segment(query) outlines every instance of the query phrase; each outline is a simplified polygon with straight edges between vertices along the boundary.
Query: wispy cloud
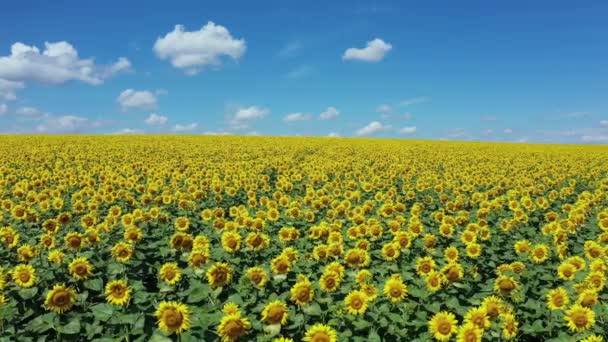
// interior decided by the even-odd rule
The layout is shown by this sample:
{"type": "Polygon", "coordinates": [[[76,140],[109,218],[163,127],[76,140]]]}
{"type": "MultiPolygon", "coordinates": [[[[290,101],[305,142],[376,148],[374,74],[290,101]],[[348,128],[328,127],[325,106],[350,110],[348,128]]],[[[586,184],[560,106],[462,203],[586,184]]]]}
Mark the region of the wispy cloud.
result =
{"type": "Polygon", "coordinates": [[[427,96],[419,96],[421,97],[416,97],[403,100],[400,103],[400,105],[405,106],[422,103],[429,102],[433,99],[432,98],[427,96]]]}

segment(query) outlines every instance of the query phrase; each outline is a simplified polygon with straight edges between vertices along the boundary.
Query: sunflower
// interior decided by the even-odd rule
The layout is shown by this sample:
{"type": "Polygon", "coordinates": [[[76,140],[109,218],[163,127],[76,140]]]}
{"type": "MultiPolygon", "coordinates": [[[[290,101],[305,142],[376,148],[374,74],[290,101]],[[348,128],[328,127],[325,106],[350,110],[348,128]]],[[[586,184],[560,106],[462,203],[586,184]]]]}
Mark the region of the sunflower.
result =
{"type": "Polygon", "coordinates": [[[604,342],[604,338],[602,336],[594,334],[592,334],[578,341],[581,342],[604,342]]]}
{"type": "Polygon", "coordinates": [[[561,287],[553,289],[548,292],[546,297],[547,299],[547,305],[550,310],[561,310],[565,308],[569,303],[569,298],[567,293],[565,289],[561,287]]]}
{"type": "Polygon", "coordinates": [[[272,259],[271,264],[271,268],[274,274],[287,274],[291,269],[291,263],[289,260],[288,256],[282,254],[272,259]]]}
{"type": "Polygon", "coordinates": [[[487,297],[482,301],[482,305],[485,309],[487,314],[490,318],[490,319],[494,319],[498,317],[502,313],[505,311],[505,305],[503,301],[498,297],[492,295],[487,297]]]}
{"type": "Polygon", "coordinates": [[[599,300],[598,295],[598,290],[596,289],[584,289],[579,295],[577,300],[577,304],[579,304],[584,307],[590,307],[598,303],[599,300]]]}
{"type": "Polygon", "coordinates": [[[237,304],[230,302],[229,302],[223,305],[222,312],[227,315],[235,314],[239,314],[240,312],[240,310],[237,304]]]}
{"type": "Polygon", "coordinates": [[[117,244],[112,247],[111,252],[112,257],[117,261],[122,262],[128,262],[131,258],[133,254],[133,249],[132,245],[129,244],[124,242],[118,242],[117,244]]]}
{"type": "Polygon", "coordinates": [[[65,236],[64,241],[68,249],[73,250],[71,251],[76,251],[80,249],[84,246],[84,239],[83,235],[77,232],[70,232],[65,236]]]}
{"type": "Polygon", "coordinates": [[[126,280],[112,280],[106,284],[105,289],[105,293],[106,299],[108,303],[121,306],[126,304],[130,298],[131,290],[128,286],[126,280]]]}
{"type": "Polygon", "coordinates": [[[305,334],[302,340],[306,342],[337,342],[338,333],[332,328],[330,326],[318,323],[307,329],[305,334]]]}
{"type": "Polygon", "coordinates": [[[359,270],[355,276],[356,283],[359,284],[363,284],[365,283],[372,278],[372,274],[369,270],[365,269],[361,269],[363,270],[359,270]]]}
{"type": "Polygon", "coordinates": [[[232,270],[227,263],[218,262],[209,268],[206,273],[207,279],[211,287],[215,288],[224,286],[230,283],[232,279],[232,270]]]}
{"type": "Polygon", "coordinates": [[[206,264],[209,258],[209,254],[202,250],[194,250],[188,254],[188,265],[192,268],[200,268],[205,264],[206,264]]]}
{"type": "Polygon", "coordinates": [[[527,240],[519,240],[514,244],[514,248],[517,253],[520,254],[526,253],[530,250],[531,246],[530,242],[527,240]]]}
{"type": "Polygon", "coordinates": [[[329,292],[333,292],[337,290],[340,286],[341,282],[341,279],[339,274],[333,271],[325,271],[321,276],[319,280],[320,287],[322,291],[329,292]]]}
{"type": "Polygon", "coordinates": [[[369,302],[374,301],[377,297],[377,289],[374,285],[368,284],[364,284],[362,285],[361,286],[361,291],[366,295],[368,303],[369,302]]]}
{"type": "Polygon", "coordinates": [[[238,313],[226,315],[222,318],[217,330],[218,333],[221,338],[222,342],[231,342],[236,341],[240,338],[248,334],[248,330],[251,328],[251,324],[249,320],[245,317],[241,316],[241,314],[238,313]]]}
{"type": "Polygon", "coordinates": [[[47,293],[46,298],[44,303],[44,307],[48,310],[61,314],[71,309],[75,302],[77,293],[72,287],[67,287],[63,284],[55,284],[51,290],[47,293]]]}
{"type": "Polygon", "coordinates": [[[576,274],[577,268],[573,264],[569,263],[566,262],[559,265],[557,271],[558,276],[563,280],[573,280],[576,274]]]}
{"type": "Polygon", "coordinates": [[[583,270],[586,266],[586,264],[585,259],[579,256],[573,256],[569,258],[564,262],[571,264],[576,268],[576,272],[583,270]]]}
{"type": "Polygon", "coordinates": [[[46,233],[48,234],[41,235],[40,238],[39,243],[43,248],[50,249],[54,248],[56,243],[55,238],[52,234],[46,233]]]}
{"type": "Polygon", "coordinates": [[[518,328],[519,324],[512,313],[506,313],[501,316],[502,320],[502,325],[501,323],[502,331],[502,337],[507,340],[510,340],[516,337],[518,333],[518,328]]]}
{"type": "Polygon", "coordinates": [[[469,322],[462,325],[458,330],[457,338],[457,342],[482,342],[483,330],[477,325],[469,322]]]}
{"type": "Polygon", "coordinates": [[[444,250],[444,255],[445,259],[449,262],[457,262],[459,258],[459,251],[456,247],[452,246],[448,247],[444,250]]]}
{"type": "Polygon", "coordinates": [[[12,278],[15,283],[19,286],[23,288],[29,288],[33,286],[37,279],[36,275],[36,271],[32,265],[26,264],[21,264],[16,266],[11,273],[12,278]]]}
{"type": "Polygon", "coordinates": [[[399,245],[396,244],[391,242],[384,245],[382,249],[382,256],[384,260],[389,261],[393,261],[397,259],[400,255],[400,252],[399,245]]]}
{"type": "Polygon", "coordinates": [[[57,264],[62,264],[66,254],[59,250],[53,250],[48,253],[47,260],[52,263],[57,264]]]}
{"type": "Polygon", "coordinates": [[[569,329],[574,332],[580,332],[589,329],[594,325],[595,321],[595,316],[594,312],[590,308],[584,307],[578,304],[574,304],[570,309],[566,310],[564,318],[566,322],[569,329]]]}
{"type": "Polygon", "coordinates": [[[231,231],[227,231],[222,234],[221,238],[221,242],[222,248],[226,251],[230,253],[234,253],[240,249],[241,240],[241,236],[239,233],[231,231]]]}
{"type": "Polygon", "coordinates": [[[271,341],[273,342],[293,342],[295,341],[291,338],[283,337],[278,337],[280,338],[276,338],[271,341]]]}
{"type": "Polygon", "coordinates": [[[348,312],[353,315],[357,315],[362,314],[366,311],[368,304],[367,302],[368,298],[366,294],[363,291],[357,290],[352,291],[345,297],[344,302],[348,312]]]}
{"type": "Polygon", "coordinates": [[[402,301],[407,295],[408,291],[407,287],[403,282],[399,274],[393,274],[386,282],[383,291],[384,295],[392,302],[395,303],[402,301]]]}
{"type": "Polygon", "coordinates": [[[421,257],[416,260],[416,271],[419,275],[424,276],[428,275],[429,273],[435,269],[436,264],[432,257],[427,256],[425,257],[421,257]]]}
{"type": "Polygon", "coordinates": [[[429,327],[429,331],[436,340],[442,341],[446,341],[450,340],[451,336],[456,333],[458,323],[456,319],[454,314],[444,311],[435,314],[428,323],[429,327]]]}
{"type": "Polygon", "coordinates": [[[368,252],[366,250],[358,248],[352,248],[347,251],[344,257],[344,261],[348,266],[356,268],[360,267],[364,267],[368,265],[371,259],[368,252]]]}
{"type": "Polygon", "coordinates": [[[443,273],[439,272],[433,270],[433,271],[429,272],[426,277],[425,280],[426,284],[426,288],[431,292],[436,292],[441,289],[441,288],[447,281],[446,277],[443,273]]]}
{"type": "Polygon", "coordinates": [[[503,295],[508,295],[515,291],[519,288],[519,284],[515,280],[515,279],[509,276],[505,275],[501,275],[496,278],[494,288],[495,291],[503,295]]]}
{"type": "Polygon", "coordinates": [[[445,275],[447,280],[450,282],[456,282],[460,280],[464,275],[463,266],[459,263],[448,263],[448,264],[444,266],[441,270],[441,272],[445,275]]]}
{"type": "Polygon", "coordinates": [[[174,225],[177,230],[181,232],[185,232],[189,230],[190,224],[190,220],[186,217],[179,217],[175,219],[174,225]]]}
{"type": "Polygon", "coordinates": [[[274,300],[276,301],[271,302],[265,306],[262,312],[262,319],[266,324],[273,325],[278,324],[285,325],[287,322],[288,314],[288,310],[287,305],[283,302],[279,300],[274,300]]]}
{"type": "Polygon", "coordinates": [[[482,307],[471,308],[466,314],[464,318],[464,323],[470,323],[474,325],[479,329],[484,330],[490,327],[490,320],[485,307],[481,306],[482,307]]]}
{"type": "Polygon", "coordinates": [[[542,263],[548,259],[549,253],[549,249],[546,245],[542,244],[537,244],[532,248],[529,258],[534,262],[538,264],[542,263]]]}
{"type": "Polygon", "coordinates": [[[187,306],[179,302],[171,302],[163,301],[158,306],[154,314],[158,321],[157,322],[159,329],[168,334],[172,334],[175,333],[179,335],[184,331],[190,329],[190,312],[187,306]]]}
{"type": "Polygon", "coordinates": [[[290,290],[291,300],[300,306],[305,305],[309,303],[313,300],[314,296],[314,290],[311,283],[306,279],[299,279],[293,286],[290,290]]]}
{"type": "Polygon", "coordinates": [[[19,261],[24,262],[28,262],[38,254],[38,249],[33,246],[28,244],[24,244],[17,249],[17,253],[19,258],[19,261]]]}
{"type": "Polygon", "coordinates": [[[78,257],[72,261],[69,265],[69,271],[73,278],[77,280],[84,280],[92,275],[93,266],[86,257],[78,257]]]}
{"type": "Polygon", "coordinates": [[[599,291],[600,291],[604,288],[606,283],[606,279],[604,275],[601,271],[593,271],[595,272],[590,272],[585,278],[585,283],[586,283],[591,287],[599,291]]]}
{"type": "Polygon", "coordinates": [[[182,276],[182,272],[176,263],[172,262],[167,263],[163,264],[159,271],[159,275],[160,279],[169,285],[174,285],[180,281],[182,276]]]}
{"type": "Polygon", "coordinates": [[[480,244],[473,242],[474,243],[469,243],[465,248],[466,253],[469,258],[471,258],[475,259],[479,257],[481,253],[482,249],[480,244]]]}
{"type": "Polygon", "coordinates": [[[131,243],[136,243],[140,241],[143,237],[144,235],[141,229],[136,226],[130,226],[125,229],[123,236],[123,238],[127,241],[131,243]]]}
{"type": "Polygon", "coordinates": [[[247,270],[246,272],[246,276],[252,284],[254,286],[258,288],[263,288],[268,280],[268,276],[265,270],[260,267],[255,266],[257,267],[252,267],[247,270]]]}
{"type": "Polygon", "coordinates": [[[247,245],[251,250],[258,251],[268,248],[268,247],[270,243],[270,238],[268,235],[261,233],[257,232],[253,232],[248,234],[245,240],[246,240],[247,245]]]}

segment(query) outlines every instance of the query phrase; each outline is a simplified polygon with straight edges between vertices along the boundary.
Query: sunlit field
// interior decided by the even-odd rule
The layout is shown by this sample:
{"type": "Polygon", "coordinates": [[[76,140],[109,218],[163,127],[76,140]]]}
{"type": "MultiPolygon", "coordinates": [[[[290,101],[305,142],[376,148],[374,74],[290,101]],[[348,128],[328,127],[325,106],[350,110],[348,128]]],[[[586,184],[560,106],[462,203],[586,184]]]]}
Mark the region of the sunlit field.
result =
{"type": "Polygon", "coordinates": [[[100,341],[460,341],[599,341],[608,334],[608,290],[608,146],[594,146],[442,142],[372,139],[166,136],[0,136],[0,332],[3,341],[95,340],[100,341]]]}

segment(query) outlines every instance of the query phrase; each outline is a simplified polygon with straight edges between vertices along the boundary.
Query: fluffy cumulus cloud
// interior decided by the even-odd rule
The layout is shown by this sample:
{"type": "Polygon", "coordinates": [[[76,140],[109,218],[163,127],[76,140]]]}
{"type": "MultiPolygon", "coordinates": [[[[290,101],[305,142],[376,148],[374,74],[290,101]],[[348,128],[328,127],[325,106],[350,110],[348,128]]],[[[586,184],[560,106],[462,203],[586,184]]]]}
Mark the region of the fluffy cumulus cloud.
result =
{"type": "Polygon", "coordinates": [[[113,134],[120,135],[133,135],[144,134],[144,131],[140,129],[125,128],[123,129],[122,129],[113,133],[113,134]]]}
{"type": "MultiPolygon", "coordinates": [[[[76,49],[69,43],[65,41],[51,43],[45,42],[42,52],[37,46],[29,46],[19,42],[12,44],[10,55],[0,57],[0,80],[17,82],[17,89],[21,82],[37,82],[47,84],[62,84],[69,81],[78,81],[94,85],[101,84],[107,78],[124,71],[130,70],[131,64],[128,59],[121,57],[113,64],[104,66],[96,65],[93,58],[81,59],[76,49]]],[[[13,90],[16,89],[13,83],[13,90]]]]}
{"type": "Polygon", "coordinates": [[[16,90],[23,88],[24,86],[23,82],[12,81],[0,78],[0,100],[11,101],[16,100],[16,90]]]}
{"type": "Polygon", "coordinates": [[[385,125],[377,121],[372,121],[374,122],[371,122],[367,125],[361,128],[356,131],[356,135],[361,136],[368,136],[376,134],[388,130],[392,127],[388,125],[385,125]]]}
{"type": "Polygon", "coordinates": [[[604,127],[608,127],[608,120],[601,120],[600,123],[600,125],[604,127]]]}
{"type": "Polygon", "coordinates": [[[269,109],[257,106],[251,106],[247,107],[240,107],[235,110],[234,113],[230,114],[228,121],[230,127],[237,130],[244,129],[248,128],[252,121],[261,119],[268,115],[270,111],[269,109]]]}
{"type": "Polygon", "coordinates": [[[392,112],[392,107],[390,105],[386,104],[381,104],[383,105],[379,105],[376,109],[376,112],[381,113],[388,113],[392,112]]]}
{"type": "Polygon", "coordinates": [[[146,90],[142,91],[137,91],[133,89],[126,89],[118,96],[116,100],[123,110],[134,109],[152,109],[156,108],[157,104],[157,98],[154,93],[146,90]]]}
{"type": "Polygon", "coordinates": [[[331,137],[340,137],[340,134],[336,132],[331,132],[326,136],[331,137]]]}
{"type": "Polygon", "coordinates": [[[288,123],[291,122],[303,121],[307,121],[311,119],[311,115],[309,113],[293,112],[295,113],[290,113],[286,115],[283,119],[283,121],[288,123]]]}
{"type": "Polygon", "coordinates": [[[175,132],[180,133],[191,132],[197,129],[198,127],[198,123],[189,123],[191,124],[187,124],[183,125],[181,124],[177,124],[171,129],[175,132]]]}
{"type": "Polygon", "coordinates": [[[416,133],[417,129],[417,127],[415,126],[408,126],[401,128],[399,131],[400,134],[408,135],[416,133]]]}
{"type": "Polygon", "coordinates": [[[57,116],[49,115],[43,122],[36,126],[36,131],[40,133],[84,133],[101,126],[101,122],[89,119],[89,118],[72,115],[67,115],[57,116]]]}
{"type": "Polygon", "coordinates": [[[344,53],[342,57],[343,60],[357,60],[367,62],[378,62],[382,60],[388,52],[392,49],[392,45],[383,41],[382,39],[377,38],[371,41],[368,41],[366,47],[362,48],[348,48],[344,53]]]}
{"type": "Polygon", "coordinates": [[[19,107],[14,113],[21,117],[33,119],[47,117],[51,114],[46,112],[45,112],[34,107],[19,107]]]}
{"type": "Polygon", "coordinates": [[[321,113],[320,114],[319,118],[322,120],[329,120],[336,117],[340,114],[339,110],[334,107],[331,106],[321,113]]]}
{"type": "Polygon", "coordinates": [[[163,37],[159,37],[156,41],[153,48],[155,53],[160,59],[169,60],[174,67],[184,70],[187,74],[192,75],[196,74],[206,67],[219,67],[222,63],[222,57],[226,56],[231,58],[237,60],[245,53],[246,47],[245,39],[234,39],[226,27],[209,22],[198,31],[186,31],[184,25],[176,25],[173,31],[168,33],[163,37]]]}
{"type": "Polygon", "coordinates": [[[168,117],[156,113],[152,113],[146,118],[145,123],[152,126],[161,126],[167,123],[168,119],[168,117]]]}

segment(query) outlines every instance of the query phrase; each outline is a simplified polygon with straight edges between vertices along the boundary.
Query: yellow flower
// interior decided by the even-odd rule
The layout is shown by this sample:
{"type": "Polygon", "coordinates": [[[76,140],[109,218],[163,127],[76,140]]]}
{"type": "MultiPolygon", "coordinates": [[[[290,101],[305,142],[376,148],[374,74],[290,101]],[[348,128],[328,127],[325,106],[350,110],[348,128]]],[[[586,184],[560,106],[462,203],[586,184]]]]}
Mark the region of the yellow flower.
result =
{"type": "Polygon", "coordinates": [[[92,274],[93,267],[86,257],[78,257],[72,261],[69,265],[69,269],[70,273],[74,279],[80,280],[84,280],[91,276],[92,274]]]}
{"type": "Polygon", "coordinates": [[[466,314],[464,319],[464,323],[470,323],[474,325],[478,328],[482,330],[486,329],[490,327],[490,321],[485,306],[475,308],[471,308],[466,314]]]}
{"type": "Polygon", "coordinates": [[[578,341],[581,342],[603,342],[604,340],[604,338],[602,336],[594,334],[592,334],[578,341]]]}
{"type": "Polygon", "coordinates": [[[48,261],[58,265],[63,263],[63,261],[65,257],[65,253],[59,250],[53,250],[51,251],[50,251],[47,257],[47,259],[48,261]]]}
{"type": "Polygon", "coordinates": [[[542,244],[538,244],[533,247],[529,256],[532,261],[538,264],[543,262],[548,259],[549,254],[549,250],[547,246],[542,244]]]}
{"type": "Polygon", "coordinates": [[[582,306],[586,307],[590,307],[598,303],[599,300],[598,295],[598,291],[595,289],[585,289],[580,293],[576,303],[582,306]]]}
{"type": "Polygon", "coordinates": [[[288,256],[282,254],[272,259],[271,264],[271,268],[273,272],[273,273],[280,274],[284,274],[288,273],[291,269],[291,263],[289,260],[288,256]]]}
{"type": "Polygon", "coordinates": [[[340,275],[338,273],[331,271],[325,271],[321,276],[319,280],[320,287],[322,291],[329,292],[334,292],[340,287],[341,281],[340,275]]]}
{"type": "Polygon", "coordinates": [[[501,299],[493,295],[487,297],[483,299],[482,305],[485,309],[488,316],[492,319],[497,318],[500,314],[505,312],[505,305],[501,299]]]}
{"type": "Polygon", "coordinates": [[[474,243],[469,243],[465,248],[466,253],[469,258],[474,258],[474,259],[478,258],[481,254],[482,249],[480,244],[473,242],[474,243]]]}
{"type": "Polygon", "coordinates": [[[230,253],[233,253],[239,250],[240,248],[241,241],[241,237],[239,233],[231,231],[227,231],[222,234],[221,239],[222,248],[226,251],[230,253]]]}
{"type": "Polygon", "coordinates": [[[424,276],[428,274],[435,269],[436,264],[432,257],[424,256],[426,257],[421,257],[416,260],[416,271],[419,275],[424,276]]]}
{"type": "Polygon", "coordinates": [[[515,291],[519,288],[519,284],[515,281],[515,279],[509,276],[505,275],[501,275],[496,278],[494,288],[495,291],[503,295],[508,295],[515,291]]]}
{"type": "Polygon", "coordinates": [[[483,331],[478,325],[468,322],[461,326],[458,330],[457,338],[457,342],[482,342],[483,331]]]}
{"type": "Polygon", "coordinates": [[[307,329],[304,338],[303,336],[303,341],[308,342],[336,342],[338,335],[336,331],[332,328],[330,326],[318,323],[307,329]]]}
{"type": "Polygon", "coordinates": [[[209,257],[207,253],[205,251],[201,250],[194,250],[188,254],[188,265],[193,268],[200,268],[206,263],[207,263],[209,257]]]}
{"type": "Polygon", "coordinates": [[[290,291],[291,299],[292,301],[301,306],[309,303],[313,300],[314,296],[314,290],[310,281],[305,279],[301,279],[294,284],[290,291]]]}
{"type": "Polygon", "coordinates": [[[80,250],[84,245],[85,241],[83,235],[79,233],[75,232],[70,232],[65,236],[64,240],[66,245],[70,250],[75,251],[80,250]]]}
{"type": "Polygon", "coordinates": [[[433,316],[429,322],[429,331],[433,337],[437,340],[442,341],[448,341],[456,332],[458,323],[455,317],[455,315],[449,312],[441,311],[433,316]]]}
{"type": "Polygon", "coordinates": [[[126,304],[130,298],[131,290],[125,280],[112,280],[106,284],[105,289],[105,294],[107,302],[111,304],[117,305],[121,306],[126,304]]]}
{"type": "Polygon", "coordinates": [[[73,306],[76,300],[76,291],[71,287],[67,287],[63,284],[55,284],[51,290],[47,294],[44,304],[45,308],[60,314],[70,310],[73,306]]]}
{"type": "Polygon", "coordinates": [[[561,310],[567,306],[569,302],[569,298],[567,293],[565,289],[561,287],[554,289],[550,290],[547,294],[547,305],[550,310],[561,310]]]}
{"type": "Polygon", "coordinates": [[[223,305],[222,312],[227,315],[240,313],[240,310],[237,304],[230,302],[229,302],[223,305]]]}
{"type": "Polygon", "coordinates": [[[112,247],[111,252],[112,257],[116,260],[120,262],[126,262],[130,260],[133,254],[133,249],[131,245],[127,243],[124,242],[120,242],[118,243],[112,247]]]}
{"type": "Polygon", "coordinates": [[[221,338],[222,342],[231,342],[236,341],[242,337],[248,334],[248,330],[251,328],[251,324],[247,318],[242,316],[238,313],[234,314],[230,314],[223,317],[217,329],[217,331],[221,338]]]}
{"type": "Polygon", "coordinates": [[[268,276],[265,270],[260,267],[255,266],[257,267],[252,267],[247,270],[246,275],[249,280],[253,285],[254,286],[258,288],[263,288],[268,280],[268,276]]]}
{"type": "Polygon", "coordinates": [[[384,245],[382,249],[382,255],[384,260],[389,261],[393,261],[397,259],[400,255],[400,250],[397,244],[392,242],[384,245]]]}
{"type": "Polygon", "coordinates": [[[33,286],[37,278],[36,275],[36,271],[33,266],[24,264],[22,264],[15,267],[11,273],[13,281],[19,286],[23,288],[29,288],[33,286]]]}
{"type": "Polygon", "coordinates": [[[178,335],[190,328],[190,312],[187,306],[179,302],[171,302],[163,301],[158,306],[154,314],[157,319],[158,328],[168,334],[176,333],[178,335]]]}
{"type": "Polygon", "coordinates": [[[436,292],[442,288],[443,284],[447,282],[446,276],[442,273],[434,270],[427,274],[425,281],[426,283],[426,288],[431,292],[436,292]]]}
{"type": "Polygon", "coordinates": [[[185,232],[189,230],[190,224],[190,222],[188,218],[186,217],[179,217],[175,219],[174,225],[177,230],[181,232],[185,232]]]}
{"type": "Polygon", "coordinates": [[[213,288],[221,287],[227,285],[231,282],[232,278],[232,271],[229,265],[226,263],[218,262],[220,263],[215,263],[212,267],[208,269],[206,274],[209,285],[213,288]]]}
{"type": "Polygon", "coordinates": [[[174,285],[180,281],[182,276],[182,273],[180,269],[177,264],[173,262],[163,264],[159,271],[159,275],[160,279],[169,285],[174,285]]]}
{"type": "Polygon", "coordinates": [[[361,286],[361,291],[366,295],[368,303],[369,302],[374,301],[377,297],[377,288],[374,286],[370,284],[364,284],[362,285],[361,286]]]}
{"type": "Polygon", "coordinates": [[[516,320],[514,315],[509,313],[506,313],[502,315],[502,337],[507,340],[513,339],[517,336],[519,323],[516,320]]]}
{"type": "Polygon", "coordinates": [[[368,305],[367,301],[368,299],[367,295],[362,291],[358,290],[354,290],[349,293],[345,298],[344,303],[346,307],[348,312],[353,315],[363,314],[366,310],[368,305]]]}
{"type": "Polygon", "coordinates": [[[406,297],[408,292],[407,287],[403,282],[399,274],[395,274],[388,279],[385,283],[383,291],[384,294],[391,302],[396,303],[402,301],[406,297]]]}
{"type": "Polygon", "coordinates": [[[573,280],[576,274],[577,268],[573,264],[569,263],[566,262],[559,265],[557,271],[558,276],[563,280],[573,280]]]}
{"type": "Polygon", "coordinates": [[[286,304],[279,300],[275,300],[265,306],[262,312],[262,319],[265,323],[270,325],[279,324],[284,325],[287,323],[288,313],[288,309],[286,304]]]}
{"type": "Polygon", "coordinates": [[[566,310],[564,318],[566,322],[569,329],[574,332],[580,332],[589,329],[594,325],[595,321],[595,316],[594,312],[590,309],[582,306],[578,304],[574,304],[570,309],[566,310]]]}

